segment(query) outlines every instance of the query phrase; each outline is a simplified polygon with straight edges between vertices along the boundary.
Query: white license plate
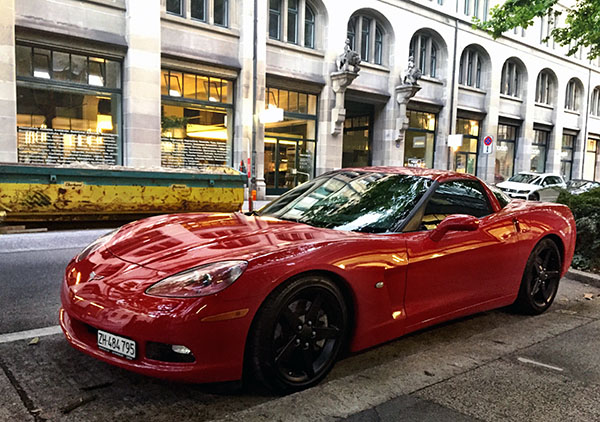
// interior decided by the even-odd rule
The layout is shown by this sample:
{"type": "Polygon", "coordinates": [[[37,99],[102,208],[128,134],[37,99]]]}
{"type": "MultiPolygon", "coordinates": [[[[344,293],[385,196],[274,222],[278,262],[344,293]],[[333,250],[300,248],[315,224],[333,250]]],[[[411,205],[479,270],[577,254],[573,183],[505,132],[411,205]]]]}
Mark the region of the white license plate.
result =
{"type": "Polygon", "coordinates": [[[97,343],[99,348],[129,359],[134,359],[136,356],[136,343],[129,339],[119,336],[100,330],[98,330],[97,337],[97,343]]]}

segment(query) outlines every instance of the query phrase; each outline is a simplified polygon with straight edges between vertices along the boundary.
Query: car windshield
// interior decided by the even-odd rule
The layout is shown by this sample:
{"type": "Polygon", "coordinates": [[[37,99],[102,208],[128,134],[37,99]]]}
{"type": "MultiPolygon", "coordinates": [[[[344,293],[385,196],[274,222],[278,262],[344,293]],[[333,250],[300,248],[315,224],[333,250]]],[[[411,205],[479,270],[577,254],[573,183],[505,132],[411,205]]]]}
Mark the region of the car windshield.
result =
{"type": "Polygon", "coordinates": [[[508,181],[520,183],[533,184],[538,184],[540,183],[540,179],[539,175],[531,174],[521,173],[513,176],[508,179],[508,181]]]}
{"type": "Polygon", "coordinates": [[[590,183],[592,183],[586,180],[571,180],[567,182],[568,188],[577,189],[578,189],[585,186],[586,184],[590,183]]]}
{"type": "Polygon", "coordinates": [[[433,182],[429,179],[413,176],[372,172],[362,172],[348,171],[326,175],[293,189],[259,211],[259,215],[300,222],[314,226],[339,230],[378,233],[392,232],[401,224],[433,182]]]}

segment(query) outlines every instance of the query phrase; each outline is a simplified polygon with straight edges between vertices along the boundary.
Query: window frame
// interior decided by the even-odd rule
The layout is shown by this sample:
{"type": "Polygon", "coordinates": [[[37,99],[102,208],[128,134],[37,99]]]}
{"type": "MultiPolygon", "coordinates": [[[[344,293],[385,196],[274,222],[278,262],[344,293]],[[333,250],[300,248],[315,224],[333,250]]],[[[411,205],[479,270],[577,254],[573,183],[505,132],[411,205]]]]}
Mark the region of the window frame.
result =
{"type": "Polygon", "coordinates": [[[581,88],[579,83],[577,79],[573,78],[568,83],[566,89],[565,99],[565,103],[564,108],[571,111],[578,112],[580,111],[580,106],[581,88]]]}
{"type": "Polygon", "coordinates": [[[483,67],[482,65],[485,61],[479,51],[475,48],[469,46],[464,49],[459,64],[459,75],[458,80],[459,85],[467,86],[473,88],[482,89],[481,78],[483,67]]]}
{"type": "Polygon", "coordinates": [[[502,69],[500,90],[501,94],[509,96],[516,98],[520,98],[521,90],[520,91],[522,75],[521,77],[520,65],[515,60],[509,59],[505,61],[502,69]]]}
{"type": "Polygon", "coordinates": [[[597,117],[600,117],[600,86],[596,86],[593,90],[592,92],[590,104],[590,115],[597,117]]]}
{"type": "Polygon", "coordinates": [[[358,52],[362,61],[377,65],[385,66],[384,60],[385,52],[385,37],[386,33],[382,24],[376,17],[370,14],[360,13],[356,13],[349,18],[347,26],[347,37],[350,41],[350,45],[351,49],[358,52]],[[364,22],[368,22],[368,28],[364,29],[364,22]],[[364,35],[367,39],[365,44],[363,40],[364,35]]]}
{"type": "Polygon", "coordinates": [[[553,92],[555,81],[554,77],[548,70],[544,69],[545,70],[540,71],[536,80],[536,95],[535,102],[538,104],[542,104],[552,106],[554,103],[554,92],[553,92]]]}
{"type": "Polygon", "coordinates": [[[423,31],[417,31],[411,39],[409,46],[409,56],[413,56],[414,63],[418,64],[420,71],[421,69],[422,74],[436,79],[438,76],[437,66],[438,62],[438,54],[439,48],[431,35],[423,31]]]}
{"type": "Polygon", "coordinates": [[[308,0],[295,0],[297,9],[290,9],[291,0],[275,0],[279,6],[279,10],[271,8],[272,0],[269,0],[268,4],[267,35],[268,39],[291,44],[302,48],[315,49],[317,44],[317,18],[316,7],[308,0]],[[291,40],[289,36],[290,22],[290,17],[294,17],[295,27],[295,39],[291,40]],[[271,34],[272,17],[277,17],[278,21],[278,35],[271,34]],[[306,35],[310,33],[310,37],[306,35]]]}
{"type": "MultiPolygon", "coordinates": [[[[476,218],[481,219],[494,214],[495,211],[487,191],[478,180],[462,178],[455,179],[439,182],[434,185],[431,192],[422,206],[422,214],[420,227],[423,227],[423,218],[427,215],[432,215],[439,214],[446,217],[450,215],[463,214],[470,215],[476,218]],[[438,194],[441,188],[451,184],[462,184],[465,191],[471,190],[475,190],[481,194],[482,198],[475,198],[478,200],[483,200],[487,209],[483,210],[484,214],[477,213],[477,215],[472,212],[472,210],[467,210],[466,207],[462,208],[460,212],[440,213],[435,213],[427,214],[427,209],[435,198],[437,193],[439,197],[445,198],[443,193],[438,194]]],[[[417,231],[430,231],[434,229],[421,228],[417,231]]]]}

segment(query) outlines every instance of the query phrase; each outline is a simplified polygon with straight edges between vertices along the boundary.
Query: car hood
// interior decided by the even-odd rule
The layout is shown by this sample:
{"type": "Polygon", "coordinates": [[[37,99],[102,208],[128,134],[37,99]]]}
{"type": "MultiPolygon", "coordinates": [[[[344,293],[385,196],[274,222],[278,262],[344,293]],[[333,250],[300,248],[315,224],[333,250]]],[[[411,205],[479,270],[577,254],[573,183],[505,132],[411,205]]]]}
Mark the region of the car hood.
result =
{"type": "Polygon", "coordinates": [[[498,188],[505,189],[529,191],[538,189],[539,187],[538,185],[534,185],[525,183],[514,182],[510,181],[506,181],[499,183],[496,185],[498,188]]]}
{"type": "Polygon", "coordinates": [[[301,244],[310,244],[324,241],[329,242],[354,235],[353,233],[312,227],[307,225],[268,217],[248,216],[241,213],[226,214],[222,213],[208,214],[181,214],[157,216],[131,223],[123,227],[110,241],[106,246],[109,252],[123,260],[163,272],[171,273],[207,262],[213,262],[231,259],[241,259],[246,260],[291,246],[301,244]]]}

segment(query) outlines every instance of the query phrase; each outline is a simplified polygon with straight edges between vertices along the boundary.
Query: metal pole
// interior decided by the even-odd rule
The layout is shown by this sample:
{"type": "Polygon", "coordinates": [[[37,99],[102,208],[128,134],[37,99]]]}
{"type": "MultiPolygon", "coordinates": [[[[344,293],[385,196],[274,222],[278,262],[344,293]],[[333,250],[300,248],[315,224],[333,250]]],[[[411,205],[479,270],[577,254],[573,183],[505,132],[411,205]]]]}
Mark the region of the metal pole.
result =
{"type": "Polygon", "coordinates": [[[253,212],[253,192],[257,190],[256,167],[256,143],[257,119],[256,115],[257,89],[257,36],[258,24],[257,20],[258,6],[258,0],[254,0],[253,31],[254,42],[253,47],[253,97],[252,130],[251,155],[251,177],[249,183],[249,211],[253,212]]]}

